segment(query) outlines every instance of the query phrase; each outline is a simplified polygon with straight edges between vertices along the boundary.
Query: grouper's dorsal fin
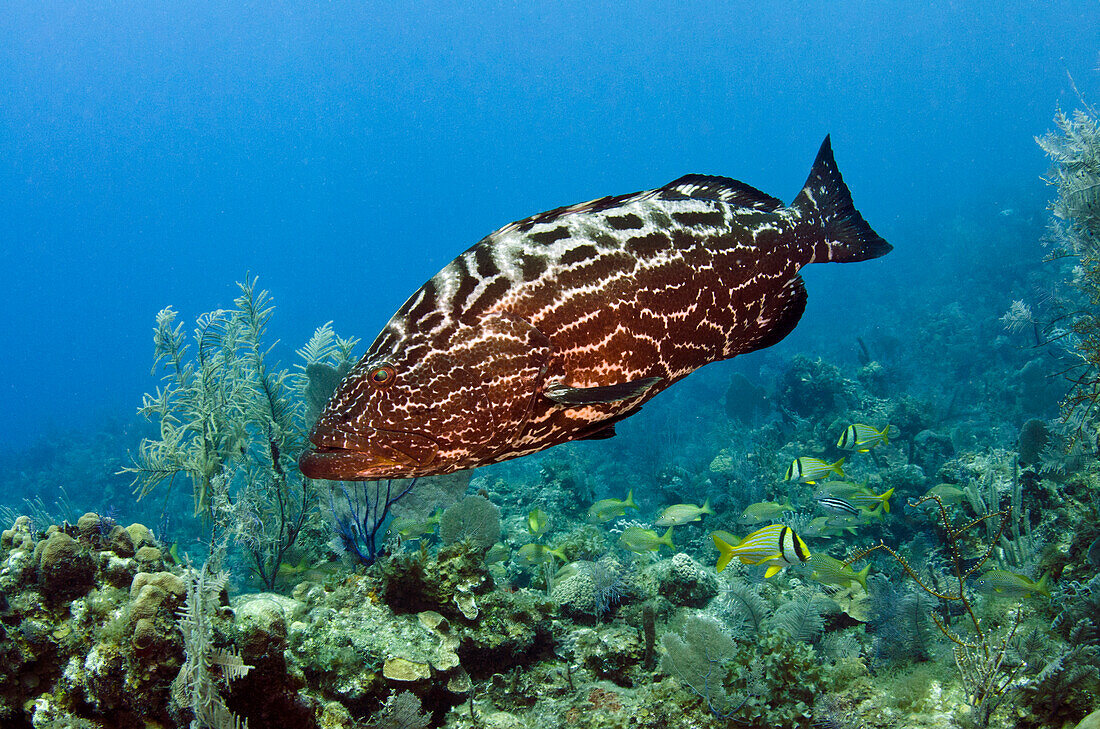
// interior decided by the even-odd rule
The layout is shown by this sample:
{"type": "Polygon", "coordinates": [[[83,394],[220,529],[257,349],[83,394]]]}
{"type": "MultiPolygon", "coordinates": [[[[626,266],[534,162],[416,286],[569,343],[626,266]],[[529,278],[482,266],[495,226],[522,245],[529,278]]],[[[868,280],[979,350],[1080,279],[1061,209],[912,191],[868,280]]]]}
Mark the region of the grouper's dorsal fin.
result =
{"type": "Polygon", "coordinates": [[[548,386],[544,393],[547,398],[560,404],[579,406],[612,403],[632,398],[644,393],[661,380],[656,377],[643,379],[610,385],[582,388],[568,386],[563,383],[555,383],[548,386]]]}
{"type": "Polygon", "coordinates": [[[557,208],[522,219],[511,223],[490,235],[490,237],[512,232],[528,233],[537,225],[550,225],[556,223],[565,216],[601,212],[629,203],[649,198],[659,191],[649,190],[612,196],[608,196],[572,205],[557,208]]]}
{"type": "Polygon", "coordinates": [[[739,207],[750,208],[770,213],[783,207],[783,202],[745,183],[727,177],[696,174],[688,174],[664,186],[660,191],[662,197],[666,199],[685,198],[715,200],[739,207]]]}

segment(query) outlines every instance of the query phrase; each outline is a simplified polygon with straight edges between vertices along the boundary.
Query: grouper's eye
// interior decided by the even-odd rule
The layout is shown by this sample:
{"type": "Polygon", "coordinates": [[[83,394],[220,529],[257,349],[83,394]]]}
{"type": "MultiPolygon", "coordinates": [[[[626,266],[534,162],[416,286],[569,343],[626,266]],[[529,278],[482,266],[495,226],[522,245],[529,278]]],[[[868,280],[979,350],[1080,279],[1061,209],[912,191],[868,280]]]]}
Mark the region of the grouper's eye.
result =
{"type": "Polygon", "coordinates": [[[385,388],[392,384],[395,378],[395,371],[392,365],[384,364],[372,369],[368,375],[368,380],[375,388],[385,388]]]}

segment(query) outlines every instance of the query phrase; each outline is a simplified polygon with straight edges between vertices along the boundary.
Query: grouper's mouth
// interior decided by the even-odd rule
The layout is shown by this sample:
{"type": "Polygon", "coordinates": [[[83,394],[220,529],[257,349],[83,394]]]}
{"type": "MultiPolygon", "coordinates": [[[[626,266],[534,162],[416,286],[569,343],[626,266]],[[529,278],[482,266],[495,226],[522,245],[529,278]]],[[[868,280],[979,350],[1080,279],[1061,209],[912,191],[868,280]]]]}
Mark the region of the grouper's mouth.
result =
{"type": "Polygon", "coordinates": [[[304,476],[315,479],[338,480],[373,480],[389,478],[407,478],[431,473],[438,449],[437,444],[430,438],[416,434],[372,429],[369,434],[357,433],[352,437],[347,434],[324,432],[319,426],[310,437],[312,445],[299,456],[299,468],[304,476]]]}

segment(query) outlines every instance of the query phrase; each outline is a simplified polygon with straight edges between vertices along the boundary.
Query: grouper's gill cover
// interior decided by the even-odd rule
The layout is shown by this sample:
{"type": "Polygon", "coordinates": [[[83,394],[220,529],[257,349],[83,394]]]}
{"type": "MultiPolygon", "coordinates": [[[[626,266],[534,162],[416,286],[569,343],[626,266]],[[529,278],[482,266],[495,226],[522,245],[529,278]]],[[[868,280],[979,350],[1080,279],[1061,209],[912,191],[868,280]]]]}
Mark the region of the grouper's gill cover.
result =
{"type": "Polygon", "coordinates": [[[854,207],[825,138],[805,186],[790,206],[732,178],[689,175],[655,190],[597,200],[539,214],[497,230],[458,257],[411,296],[339,386],[311,432],[312,447],[300,457],[301,471],[309,477],[348,480],[440,474],[513,458],[571,440],[611,437],[614,423],[638,411],[644,402],[702,365],[775,344],[788,334],[800,319],[807,299],[799,268],[815,261],[853,262],[885,255],[892,247],[872,231],[854,207]]]}

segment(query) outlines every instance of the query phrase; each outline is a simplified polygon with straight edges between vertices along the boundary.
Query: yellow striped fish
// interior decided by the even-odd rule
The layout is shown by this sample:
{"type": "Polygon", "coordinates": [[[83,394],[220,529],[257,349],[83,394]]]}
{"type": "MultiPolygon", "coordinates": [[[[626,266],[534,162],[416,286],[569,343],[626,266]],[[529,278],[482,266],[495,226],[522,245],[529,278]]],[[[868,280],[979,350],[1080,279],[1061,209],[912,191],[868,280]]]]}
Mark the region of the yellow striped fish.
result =
{"type": "Polygon", "coordinates": [[[890,505],[889,500],[896,488],[892,487],[878,496],[868,489],[863,492],[853,494],[848,497],[847,501],[858,507],[872,511],[881,506],[886,513],[890,513],[890,505]]]}
{"type": "Polygon", "coordinates": [[[811,579],[824,584],[838,585],[846,588],[853,582],[860,584],[866,593],[867,589],[866,579],[871,565],[866,565],[863,570],[856,572],[851,566],[824,553],[814,553],[809,561],[812,568],[811,579]]]}
{"type": "Polygon", "coordinates": [[[889,441],[888,436],[891,426],[888,425],[880,431],[867,424],[850,424],[842,433],[837,443],[838,448],[860,452],[867,452],[872,448],[878,445],[886,445],[889,441]]]}
{"type": "Polygon", "coordinates": [[[846,477],[841,467],[844,461],[843,457],[833,464],[829,464],[820,459],[809,457],[801,457],[794,460],[783,478],[788,481],[799,481],[805,483],[814,484],[820,479],[832,473],[841,478],[846,477]]]}
{"type": "Polygon", "coordinates": [[[726,567],[731,559],[736,555],[744,564],[766,565],[765,578],[770,578],[788,565],[804,563],[809,560],[810,556],[807,545],[794,531],[785,525],[773,524],[751,533],[734,546],[720,537],[717,533],[712,535],[713,540],[720,553],[716,566],[719,573],[726,567]]]}
{"type": "Polygon", "coordinates": [[[1051,598],[1049,575],[1045,572],[1037,583],[1026,576],[999,569],[993,569],[982,574],[975,582],[975,589],[985,594],[996,593],[1012,597],[1030,598],[1033,593],[1037,593],[1046,597],[1051,598]]]}
{"type": "Polygon", "coordinates": [[[843,499],[847,499],[853,494],[868,491],[867,486],[844,481],[830,480],[817,485],[813,495],[815,499],[824,496],[831,496],[843,499]]]}

